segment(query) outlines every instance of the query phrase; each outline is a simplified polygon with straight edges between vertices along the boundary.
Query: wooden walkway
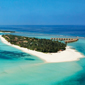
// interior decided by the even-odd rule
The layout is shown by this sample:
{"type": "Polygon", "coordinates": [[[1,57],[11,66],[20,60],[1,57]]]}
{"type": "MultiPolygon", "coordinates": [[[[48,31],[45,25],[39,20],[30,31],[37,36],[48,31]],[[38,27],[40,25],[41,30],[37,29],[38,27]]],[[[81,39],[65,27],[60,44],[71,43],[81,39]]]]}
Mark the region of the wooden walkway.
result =
{"type": "Polygon", "coordinates": [[[69,43],[78,41],[80,39],[76,38],[51,38],[51,40],[58,41],[59,40],[60,41],[64,41],[65,43],[69,43]]]}

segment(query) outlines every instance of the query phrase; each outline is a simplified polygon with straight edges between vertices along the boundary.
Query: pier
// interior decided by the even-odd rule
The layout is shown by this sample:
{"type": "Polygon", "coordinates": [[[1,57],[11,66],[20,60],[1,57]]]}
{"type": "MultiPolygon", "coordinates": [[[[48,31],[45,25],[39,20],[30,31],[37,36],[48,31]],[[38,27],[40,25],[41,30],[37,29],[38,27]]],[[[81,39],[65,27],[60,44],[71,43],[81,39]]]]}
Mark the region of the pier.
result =
{"type": "Polygon", "coordinates": [[[65,43],[69,43],[78,41],[80,39],[76,38],[51,38],[51,40],[58,41],[64,41],[65,43]]]}

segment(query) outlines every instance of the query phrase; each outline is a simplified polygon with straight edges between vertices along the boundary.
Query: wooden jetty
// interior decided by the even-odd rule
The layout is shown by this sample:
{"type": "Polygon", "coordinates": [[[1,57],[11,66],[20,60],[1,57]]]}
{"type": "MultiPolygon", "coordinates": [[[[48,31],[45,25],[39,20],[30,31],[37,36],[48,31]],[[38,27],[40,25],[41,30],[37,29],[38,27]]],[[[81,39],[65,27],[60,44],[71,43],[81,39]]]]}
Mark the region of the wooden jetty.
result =
{"type": "Polygon", "coordinates": [[[65,43],[69,43],[78,41],[80,39],[76,38],[51,38],[51,40],[58,41],[64,41],[65,43]]]}

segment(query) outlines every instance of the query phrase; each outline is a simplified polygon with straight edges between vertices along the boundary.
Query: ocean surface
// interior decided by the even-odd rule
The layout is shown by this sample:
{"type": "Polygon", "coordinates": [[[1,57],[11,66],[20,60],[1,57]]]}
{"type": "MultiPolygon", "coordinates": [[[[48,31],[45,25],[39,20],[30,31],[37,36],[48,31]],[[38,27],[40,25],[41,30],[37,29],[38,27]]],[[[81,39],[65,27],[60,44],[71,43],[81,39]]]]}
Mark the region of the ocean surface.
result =
{"type": "MultiPolygon", "coordinates": [[[[55,63],[46,63],[42,60],[35,56],[25,53],[20,50],[13,47],[7,45],[1,42],[1,39],[0,42],[0,85],[85,85],[85,58],[82,58],[78,61],[69,62],[55,63]]],[[[0,26],[0,30],[3,30],[16,31],[16,33],[14,33],[11,34],[17,35],[32,37],[42,38],[49,39],[52,37],[54,38],[59,37],[75,38],[78,37],[79,39],[79,41],[73,43],[69,43],[68,46],[71,46],[71,48],[76,50],[77,51],[81,53],[85,56],[85,26],[79,25],[80,26],[74,25],[37,25],[39,26],[35,25],[6,25],[8,26],[4,25],[6,26],[0,26]]],[[[0,35],[5,34],[10,34],[12,33],[8,33],[0,33],[0,35]]]]}

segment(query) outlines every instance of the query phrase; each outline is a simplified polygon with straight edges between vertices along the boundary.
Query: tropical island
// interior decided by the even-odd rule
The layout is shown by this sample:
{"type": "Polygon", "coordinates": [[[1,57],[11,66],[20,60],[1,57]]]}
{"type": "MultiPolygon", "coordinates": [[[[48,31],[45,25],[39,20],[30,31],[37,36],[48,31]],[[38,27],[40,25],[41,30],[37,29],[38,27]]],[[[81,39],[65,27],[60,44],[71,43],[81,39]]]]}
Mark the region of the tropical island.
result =
{"type": "Polygon", "coordinates": [[[84,55],[78,52],[74,49],[72,49],[64,43],[59,42],[57,41],[53,41],[48,39],[44,39],[32,38],[20,36],[12,35],[0,35],[0,37],[1,41],[5,44],[16,48],[21,50],[26,53],[33,55],[40,58],[46,62],[47,63],[63,62],[76,61],[80,60],[79,59],[84,57],[84,55]],[[62,50],[63,48],[63,52],[62,50]]]}
{"type": "Polygon", "coordinates": [[[62,43],[58,41],[53,41],[49,39],[43,39],[33,38],[21,36],[14,35],[10,35],[6,34],[8,35],[2,35],[2,37],[3,37],[9,42],[12,44],[17,45],[21,47],[23,47],[31,50],[40,51],[38,52],[52,53],[57,52],[61,50],[65,50],[66,48],[66,43],[62,43]]]}
{"type": "Polygon", "coordinates": [[[15,33],[15,31],[10,31],[0,30],[0,32],[5,33],[15,33]]]}

